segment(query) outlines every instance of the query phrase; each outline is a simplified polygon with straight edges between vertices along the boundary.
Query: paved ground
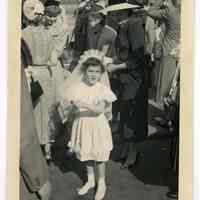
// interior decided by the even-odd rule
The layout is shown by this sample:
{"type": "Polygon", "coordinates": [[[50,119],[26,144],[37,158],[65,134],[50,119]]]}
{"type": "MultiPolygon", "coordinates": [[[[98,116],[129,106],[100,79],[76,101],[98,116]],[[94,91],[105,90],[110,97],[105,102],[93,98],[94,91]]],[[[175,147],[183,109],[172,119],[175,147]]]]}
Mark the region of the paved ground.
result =
{"type": "MultiPolygon", "coordinates": [[[[137,149],[141,154],[138,165],[131,169],[125,170],[120,169],[120,163],[114,161],[120,150],[120,143],[117,142],[116,135],[114,135],[115,141],[115,148],[113,152],[112,159],[108,164],[107,169],[107,180],[108,188],[105,200],[170,200],[165,194],[171,189],[176,188],[177,177],[170,168],[170,145],[171,137],[165,130],[160,129],[149,123],[149,130],[150,136],[146,141],[138,145],[137,149]]],[[[53,185],[52,200],[79,200],[77,199],[93,200],[94,196],[94,190],[90,191],[89,194],[81,198],[77,196],[76,188],[81,186],[85,179],[85,174],[82,164],[74,158],[68,156],[66,152],[66,135],[61,134],[54,147],[54,162],[50,165],[51,179],[53,185]]],[[[149,108],[151,112],[150,116],[152,119],[152,115],[157,115],[159,111],[155,107],[150,104],[149,108]]]]}

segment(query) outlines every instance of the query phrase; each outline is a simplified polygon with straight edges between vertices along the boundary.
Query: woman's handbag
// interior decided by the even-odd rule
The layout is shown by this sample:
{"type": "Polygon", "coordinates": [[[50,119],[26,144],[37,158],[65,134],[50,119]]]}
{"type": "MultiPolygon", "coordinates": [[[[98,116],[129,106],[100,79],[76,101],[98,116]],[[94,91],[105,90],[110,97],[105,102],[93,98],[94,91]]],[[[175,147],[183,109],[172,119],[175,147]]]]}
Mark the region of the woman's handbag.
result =
{"type": "Polygon", "coordinates": [[[161,41],[155,41],[153,49],[153,54],[155,59],[159,60],[162,56],[163,54],[163,50],[161,41]]]}
{"type": "Polygon", "coordinates": [[[30,84],[31,92],[31,96],[33,105],[35,105],[38,101],[38,100],[43,93],[43,90],[39,82],[40,81],[36,81],[34,80],[32,74],[31,76],[31,80],[30,84]]]}

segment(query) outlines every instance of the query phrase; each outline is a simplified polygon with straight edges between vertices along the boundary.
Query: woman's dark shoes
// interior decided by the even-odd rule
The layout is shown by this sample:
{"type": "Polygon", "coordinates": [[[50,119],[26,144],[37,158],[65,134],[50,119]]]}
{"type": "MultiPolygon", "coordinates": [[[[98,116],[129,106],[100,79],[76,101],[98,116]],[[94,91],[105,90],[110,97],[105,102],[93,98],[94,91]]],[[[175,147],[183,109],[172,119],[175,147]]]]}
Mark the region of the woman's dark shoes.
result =
{"type": "Polygon", "coordinates": [[[123,164],[122,163],[121,169],[126,169],[131,168],[137,165],[139,161],[140,153],[136,153],[135,156],[131,157],[133,158],[128,157],[123,164]]]}
{"type": "Polygon", "coordinates": [[[153,121],[156,125],[166,129],[169,129],[170,132],[173,132],[174,130],[174,126],[172,121],[163,119],[161,118],[154,118],[153,121]]]}
{"type": "Polygon", "coordinates": [[[121,151],[118,159],[117,160],[117,161],[122,162],[124,163],[126,159],[127,161],[128,153],[128,148],[127,144],[123,144],[125,145],[122,145],[121,151]]]}
{"type": "Polygon", "coordinates": [[[66,154],[65,153],[66,158],[72,158],[74,156],[74,152],[70,149],[67,149],[66,154]]]}
{"type": "Polygon", "coordinates": [[[50,166],[52,162],[52,160],[46,160],[48,166],[50,166]]]}
{"type": "Polygon", "coordinates": [[[168,197],[172,199],[177,199],[178,200],[178,192],[169,192],[165,195],[168,197]]]}
{"type": "Polygon", "coordinates": [[[157,124],[156,125],[164,128],[168,128],[168,121],[164,119],[160,118],[154,118],[153,121],[153,123],[157,124]]]}

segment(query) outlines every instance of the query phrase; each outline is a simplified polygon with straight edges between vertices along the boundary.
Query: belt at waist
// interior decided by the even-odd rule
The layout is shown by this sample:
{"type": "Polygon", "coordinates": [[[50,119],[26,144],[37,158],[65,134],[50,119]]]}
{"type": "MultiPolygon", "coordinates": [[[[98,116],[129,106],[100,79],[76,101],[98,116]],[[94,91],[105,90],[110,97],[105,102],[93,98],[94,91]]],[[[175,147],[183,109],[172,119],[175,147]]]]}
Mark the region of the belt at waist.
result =
{"type": "Polygon", "coordinates": [[[76,118],[96,118],[102,115],[103,114],[98,114],[88,111],[82,111],[76,114],[76,118]]]}
{"type": "Polygon", "coordinates": [[[54,67],[56,67],[56,65],[49,66],[45,65],[29,65],[28,68],[31,69],[44,69],[42,68],[47,69],[54,67]]]}

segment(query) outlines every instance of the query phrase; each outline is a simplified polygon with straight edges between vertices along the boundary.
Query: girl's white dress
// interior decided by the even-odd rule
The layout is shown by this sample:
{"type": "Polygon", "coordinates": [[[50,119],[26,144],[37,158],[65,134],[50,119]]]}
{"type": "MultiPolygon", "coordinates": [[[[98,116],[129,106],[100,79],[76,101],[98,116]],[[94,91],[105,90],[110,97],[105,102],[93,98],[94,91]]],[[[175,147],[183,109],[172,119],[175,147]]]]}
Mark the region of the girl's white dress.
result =
{"type": "MultiPolygon", "coordinates": [[[[76,153],[78,159],[82,161],[92,160],[97,161],[105,161],[109,160],[110,153],[113,147],[112,136],[110,127],[107,119],[104,113],[97,115],[85,109],[81,109],[79,114],[76,115],[72,128],[71,137],[69,144],[70,148],[76,153]]],[[[92,86],[87,86],[84,82],[80,82],[80,83],[72,87],[68,92],[69,96],[67,95],[69,100],[74,100],[84,102],[88,104],[96,104],[99,102],[105,101],[108,104],[110,104],[116,100],[116,96],[110,89],[99,82],[92,86]]]]}

